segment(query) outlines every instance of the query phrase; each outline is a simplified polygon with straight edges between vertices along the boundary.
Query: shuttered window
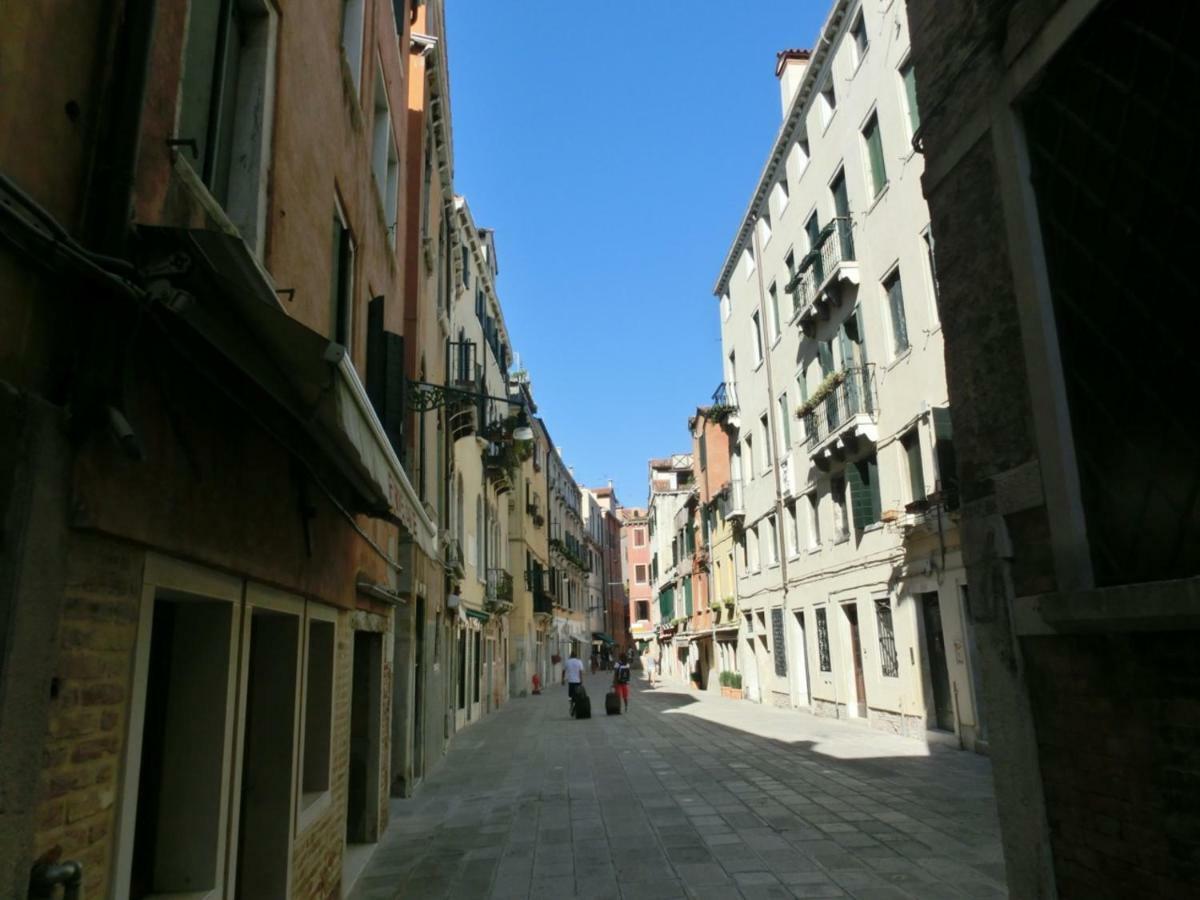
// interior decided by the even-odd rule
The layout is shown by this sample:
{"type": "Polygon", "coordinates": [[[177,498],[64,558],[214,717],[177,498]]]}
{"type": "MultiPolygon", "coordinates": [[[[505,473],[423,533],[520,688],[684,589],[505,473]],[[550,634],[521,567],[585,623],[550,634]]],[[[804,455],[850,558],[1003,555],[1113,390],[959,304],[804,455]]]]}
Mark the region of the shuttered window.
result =
{"type": "Polygon", "coordinates": [[[901,437],[901,444],[905,454],[910,484],[910,499],[915,502],[926,497],[926,491],[921,456],[921,450],[918,430],[914,428],[901,437]]]}
{"type": "Polygon", "coordinates": [[[956,457],[949,408],[941,407],[932,409],[932,418],[935,442],[935,458],[937,466],[938,486],[943,495],[943,502],[948,509],[957,509],[959,500],[959,486],[956,465],[956,457]]]}
{"type": "Polygon", "coordinates": [[[846,480],[850,489],[851,501],[851,513],[855,529],[860,531],[880,520],[881,512],[880,490],[878,480],[878,468],[875,453],[870,456],[847,465],[846,470],[846,480]]]}
{"type": "Polygon", "coordinates": [[[684,601],[685,610],[684,614],[689,617],[693,615],[692,578],[689,576],[683,579],[684,601]]]}
{"type": "Polygon", "coordinates": [[[891,321],[894,342],[893,347],[894,353],[898,355],[908,349],[909,342],[900,273],[898,268],[885,280],[883,285],[887,300],[889,317],[891,321]]]}

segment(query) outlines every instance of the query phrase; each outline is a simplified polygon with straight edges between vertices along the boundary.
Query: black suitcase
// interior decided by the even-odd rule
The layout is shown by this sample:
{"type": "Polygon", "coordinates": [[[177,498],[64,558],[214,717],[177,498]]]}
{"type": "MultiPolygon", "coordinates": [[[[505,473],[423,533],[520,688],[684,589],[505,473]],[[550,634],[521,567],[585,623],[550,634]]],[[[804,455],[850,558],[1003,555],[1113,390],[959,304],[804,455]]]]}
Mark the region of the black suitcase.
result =
{"type": "Polygon", "coordinates": [[[621,698],[614,690],[607,693],[605,700],[606,715],[619,715],[621,712],[621,698]]]}
{"type": "Polygon", "coordinates": [[[573,710],[573,714],[576,719],[586,719],[591,717],[590,697],[580,688],[577,692],[574,699],[573,710]]]}

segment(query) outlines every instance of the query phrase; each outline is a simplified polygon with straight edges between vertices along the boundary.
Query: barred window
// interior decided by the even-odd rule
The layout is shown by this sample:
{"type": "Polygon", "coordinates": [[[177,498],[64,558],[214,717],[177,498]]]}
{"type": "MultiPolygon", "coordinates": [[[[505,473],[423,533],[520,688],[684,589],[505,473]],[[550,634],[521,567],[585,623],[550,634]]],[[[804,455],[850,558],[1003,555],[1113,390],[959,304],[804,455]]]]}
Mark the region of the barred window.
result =
{"type": "Polygon", "coordinates": [[[822,672],[832,672],[827,617],[827,609],[821,608],[816,610],[818,652],[819,658],[819,667],[822,672]]]}
{"type": "Polygon", "coordinates": [[[879,637],[881,663],[883,675],[887,677],[899,677],[899,665],[895,640],[892,612],[889,600],[876,600],[876,609],[879,637]]]}

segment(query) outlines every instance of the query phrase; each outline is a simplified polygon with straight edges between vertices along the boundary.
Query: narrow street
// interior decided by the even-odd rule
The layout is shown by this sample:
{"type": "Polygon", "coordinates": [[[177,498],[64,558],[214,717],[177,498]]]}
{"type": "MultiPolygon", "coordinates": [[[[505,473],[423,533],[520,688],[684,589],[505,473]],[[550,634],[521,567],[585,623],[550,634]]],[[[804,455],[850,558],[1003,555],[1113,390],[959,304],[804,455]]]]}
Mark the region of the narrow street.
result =
{"type": "Polygon", "coordinates": [[[588,722],[568,719],[565,689],[555,685],[544,696],[519,699],[454,738],[442,765],[412,799],[393,802],[391,825],[352,895],[357,900],[384,898],[682,898],[853,897],[865,900],[1006,897],[989,762],[985,757],[879,733],[864,727],[671,687],[635,685],[630,714],[607,718],[602,709],[608,678],[599,674],[587,680],[595,716],[588,722]]]}

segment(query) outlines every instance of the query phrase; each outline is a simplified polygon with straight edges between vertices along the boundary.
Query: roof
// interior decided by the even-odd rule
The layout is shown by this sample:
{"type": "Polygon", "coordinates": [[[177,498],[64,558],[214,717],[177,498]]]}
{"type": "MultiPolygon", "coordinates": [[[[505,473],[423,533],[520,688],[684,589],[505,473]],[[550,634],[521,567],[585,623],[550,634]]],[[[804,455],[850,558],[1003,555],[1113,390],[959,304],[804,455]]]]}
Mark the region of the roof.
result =
{"type": "Polygon", "coordinates": [[[724,292],[742,251],[750,238],[753,226],[758,217],[757,212],[768,197],[770,189],[778,179],[778,169],[785,160],[785,152],[804,123],[804,115],[818,77],[824,77],[824,67],[832,48],[832,41],[847,12],[851,0],[836,0],[821,30],[816,49],[810,52],[811,61],[793,98],[787,115],[777,134],[771,150],[760,174],[756,188],[744,213],[738,230],[728,252],[713,290],[715,296],[720,297],[724,292]]]}

